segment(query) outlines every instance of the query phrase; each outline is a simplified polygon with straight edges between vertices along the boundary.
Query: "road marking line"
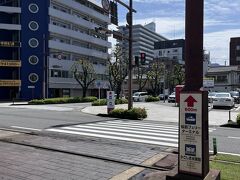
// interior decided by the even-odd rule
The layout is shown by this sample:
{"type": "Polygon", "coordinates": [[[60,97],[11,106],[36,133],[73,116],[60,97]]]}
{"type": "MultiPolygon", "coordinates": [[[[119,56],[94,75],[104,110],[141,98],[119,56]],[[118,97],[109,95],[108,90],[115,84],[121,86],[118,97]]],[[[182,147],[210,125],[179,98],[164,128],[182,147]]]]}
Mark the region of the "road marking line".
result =
{"type": "MultiPolygon", "coordinates": [[[[218,154],[224,154],[229,155],[240,156],[240,154],[233,153],[223,152],[218,152],[218,154]]],[[[213,151],[211,149],[209,152],[213,153],[213,151]]]]}
{"type": "Polygon", "coordinates": [[[111,132],[105,131],[93,130],[81,128],[74,128],[68,127],[64,127],[61,129],[66,129],[67,131],[69,130],[73,132],[73,131],[76,132],[81,131],[82,133],[82,131],[86,133],[97,133],[109,135],[114,135],[119,137],[122,136],[129,137],[129,136],[131,137],[147,139],[157,140],[161,140],[165,141],[176,142],[177,144],[178,140],[179,139],[164,138],[152,136],[144,135],[129,134],[123,133],[111,132]]]}
{"type": "Polygon", "coordinates": [[[143,132],[158,133],[156,134],[161,133],[168,134],[177,135],[178,133],[178,131],[175,131],[171,132],[168,130],[161,129],[159,130],[144,129],[140,128],[124,127],[115,126],[111,126],[107,125],[108,126],[100,125],[96,125],[86,126],[84,125],[80,126],[78,125],[73,127],[93,127],[102,128],[100,127],[106,128],[112,130],[112,129],[117,130],[122,130],[120,129],[127,130],[134,130],[136,132],[143,132]]]}
{"type": "Polygon", "coordinates": [[[106,138],[118,140],[130,141],[135,142],[150,144],[160,145],[165,146],[174,147],[178,147],[178,143],[172,143],[162,142],[156,141],[146,140],[131,138],[127,138],[119,136],[118,137],[106,135],[97,134],[91,133],[87,133],[72,131],[57,129],[50,129],[46,130],[49,131],[63,133],[73,134],[82,135],[93,137],[106,138]]]}
{"type": "Polygon", "coordinates": [[[240,139],[240,137],[236,137],[228,136],[228,138],[235,139],[240,139]]]}
{"type": "Polygon", "coordinates": [[[25,127],[15,126],[11,126],[9,127],[20,129],[28,130],[39,131],[43,131],[40,129],[31,128],[25,127]]]}
{"type": "MultiPolygon", "coordinates": [[[[167,137],[178,138],[178,135],[166,134],[157,133],[153,133],[145,132],[136,130],[132,131],[134,130],[123,130],[115,128],[110,128],[94,127],[90,127],[84,126],[82,127],[74,128],[74,130],[78,130],[78,128],[81,132],[81,129],[85,129],[83,130],[87,129],[100,130],[99,132],[101,132],[102,129],[103,132],[107,132],[104,130],[107,130],[113,132],[126,132],[128,135],[133,134],[147,135],[151,135],[155,137],[158,136],[167,137]]],[[[69,128],[65,128],[63,129],[67,129],[69,128]]]]}
{"type": "MultiPolygon", "coordinates": [[[[138,130],[152,132],[160,132],[162,131],[168,134],[178,134],[178,130],[173,129],[172,131],[172,129],[158,128],[157,129],[140,127],[129,126],[123,125],[119,125],[115,126],[117,125],[102,124],[90,125],[88,123],[88,126],[95,127],[106,127],[120,129],[127,129],[138,130]]],[[[73,126],[76,127],[83,127],[83,125],[75,125],[77,126],[73,126]]]]}

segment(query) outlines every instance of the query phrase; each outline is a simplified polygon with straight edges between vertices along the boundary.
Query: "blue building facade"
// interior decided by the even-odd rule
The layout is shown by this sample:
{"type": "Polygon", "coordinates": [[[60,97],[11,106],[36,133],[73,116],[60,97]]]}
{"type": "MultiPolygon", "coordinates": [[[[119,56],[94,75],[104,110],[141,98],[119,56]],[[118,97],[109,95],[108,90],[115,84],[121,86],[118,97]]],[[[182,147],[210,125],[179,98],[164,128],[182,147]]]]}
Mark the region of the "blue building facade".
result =
{"type": "MultiPolygon", "coordinates": [[[[97,75],[102,84],[106,81],[106,64],[108,56],[107,50],[112,46],[108,41],[107,36],[99,34],[93,31],[96,27],[103,27],[107,28],[109,23],[109,17],[103,10],[101,6],[90,0],[4,0],[0,0],[0,100],[9,100],[15,98],[24,100],[37,99],[49,97],[80,96],[82,91],[80,86],[73,77],[71,68],[76,61],[80,59],[85,59],[90,61],[93,65],[97,75]]],[[[97,89],[94,85],[91,85],[90,90],[88,94],[93,95],[97,89]]]]}
{"type": "Polygon", "coordinates": [[[46,58],[48,49],[48,45],[47,40],[49,36],[48,30],[49,18],[48,14],[49,0],[40,1],[38,0],[32,1],[21,1],[21,7],[22,11],[21,16],[21,54],[20,58],[22,61],[22,67],[20,73],[21,81],[22,81],[20,98],[24,99],[28,99],[32,96],[35,98],[40,98],[45,97],[46,93],[46,73],[47,75],[46,69],[47,65],[46,62],[46,58]]]}

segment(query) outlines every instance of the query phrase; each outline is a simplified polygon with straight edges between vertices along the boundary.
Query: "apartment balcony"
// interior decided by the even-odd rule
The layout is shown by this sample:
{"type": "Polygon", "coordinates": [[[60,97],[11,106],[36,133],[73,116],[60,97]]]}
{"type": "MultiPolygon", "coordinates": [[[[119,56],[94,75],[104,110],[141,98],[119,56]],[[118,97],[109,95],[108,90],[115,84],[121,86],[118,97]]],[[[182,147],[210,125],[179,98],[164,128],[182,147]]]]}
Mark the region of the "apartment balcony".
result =
{"type": "MultiPolygon", "coordinates": [[[[50,77],[49,80],[49,88],[53,88],[68,89],[82,89],[82,88],[77,82],[74,78],[62,78],[54,77],[50,77]]],[[[105,80],[101,80],[102,84],[105,84],[103,88],[104,89],[108,89],[108,86],[107,85],[109,82],[105,80]]],[[[89,87],[89,89],[98,89],[98,88],[95,83],[92,83],[89,87]]]]}
{"type": "Polygon", "coordinates": [[[107,59],[109,55],[107,54],[109,53],[105,53],[91,49],[81,47],[69,44],[59,42],[51,40],[49,40],[49,48],[51,48],[62,51],[65,51],[78,54],[89,56],[91,56],[103,59],[107,59]]]}
{"type": "Polygon", "coordinates": [[[77,25],[83,26],[89,29],[95,30],[94,29],[98,26],[93,23],[89,21],[83,19],[76,16],[70,15],[72,14],[65,13],[61,11],[54,9],[50,7],[49,10],[49,15],[54,17],[59,18],[66,21],[73,23],[77,25]]]}
{"type": "Polygon", "coordinates": [[[105,22],[108,22],[110,25],[110,21],[109,17],[98,12],[79,3],[73,0],[58,0],[58,2],[74,9],[90,16],[105,22]]]}
{"type": "Polygon", "coordinates": [[[21,29],[21,25],[17,24],[10,24],[0,23],[0,29],[7,30],[15,30],[20,31],[21,29]]]}
{"type": "Polygon", "coordinates": [[[65,28],[60,27],[55,25],[49,24],[49,31],[53,33],[59,34],[70,37],[72,38],[81,40],[87,42],[99,45],[99,46],[103,46],[109,48],[111,47],[111,43],[107,41],[105,41],[101,39],[95,38],[92,36],[79,32],[65,28]]]}
{"type": "MultiPolygon", "coordinates": [[[[55,69],[67,71],[70,71],[73,65],[76,61],[68,60],[59,60],[55,58],[49,58],[49,69],[55,69]],[[59,68],[54,68],[57,67],[59,68]]],[[[93,66],[95,70],[95,73],[98,74],[105,74],[106,70],[106,66],[99,64],[95,65],[95,63],[93,66]]]]}
{"type": "Polygon", "coordinates": [[[21,8],[19,7],[5,6],[0,6],[0,12],[8,13],[12,14],[10,13],[21,13],[21,8]]]}

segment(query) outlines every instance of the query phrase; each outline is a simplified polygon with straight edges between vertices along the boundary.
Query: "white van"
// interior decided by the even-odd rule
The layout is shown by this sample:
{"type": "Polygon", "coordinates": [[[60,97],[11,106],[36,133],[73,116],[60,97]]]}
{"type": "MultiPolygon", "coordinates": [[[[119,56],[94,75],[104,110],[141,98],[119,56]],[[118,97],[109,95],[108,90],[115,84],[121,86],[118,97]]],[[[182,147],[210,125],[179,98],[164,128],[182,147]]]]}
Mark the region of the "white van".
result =
{"type": "Polygon", "coordinates": [[[148,97],[148,93],[146,92],[135,92],[133,95],[133,101],[137,102],[141,102],[145,101],[145,98],[148,97]]]}

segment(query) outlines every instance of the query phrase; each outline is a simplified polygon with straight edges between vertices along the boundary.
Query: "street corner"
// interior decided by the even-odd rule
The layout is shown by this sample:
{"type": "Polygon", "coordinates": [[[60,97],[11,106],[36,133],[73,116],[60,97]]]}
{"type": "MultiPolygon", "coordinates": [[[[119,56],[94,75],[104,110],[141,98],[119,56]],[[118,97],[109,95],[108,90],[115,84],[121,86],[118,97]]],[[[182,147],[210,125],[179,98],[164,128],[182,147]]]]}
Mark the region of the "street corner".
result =
{"type": "Polygon", "coordinates": [[[11,138],[18,135],[21,135],[23,133],[8,131],[4,130],[0,130],[0,140],[7,138],[11,138]]]}
{"type": "Polygon", "coordinates": [[[111,178],[110,180],[128,180],[143,180],[147,179],[156,180],[162,179],[159,177],[166,177],[166,175],[171,174],[172,170],[176,171],[177,159],[177,155],[172,153],[165,152],[161,152],[161,153],[155,155],[141,163],[141,166],[134,166],[111,178]]]}
{"type": "Polygon", "coordinates": [[[107,106],[89,106],[84,108],[80,111],[87,114],[97,115],[98,114],[107,114],[107,106]]]}

